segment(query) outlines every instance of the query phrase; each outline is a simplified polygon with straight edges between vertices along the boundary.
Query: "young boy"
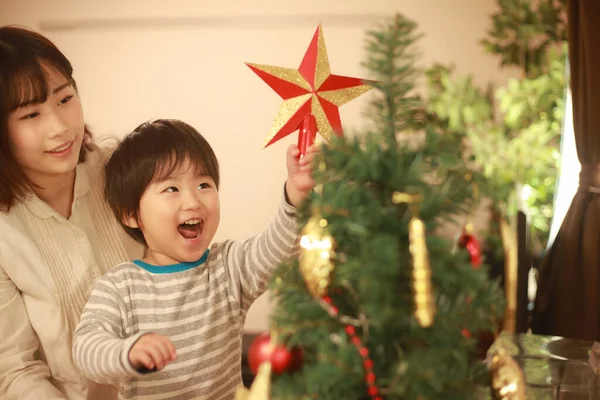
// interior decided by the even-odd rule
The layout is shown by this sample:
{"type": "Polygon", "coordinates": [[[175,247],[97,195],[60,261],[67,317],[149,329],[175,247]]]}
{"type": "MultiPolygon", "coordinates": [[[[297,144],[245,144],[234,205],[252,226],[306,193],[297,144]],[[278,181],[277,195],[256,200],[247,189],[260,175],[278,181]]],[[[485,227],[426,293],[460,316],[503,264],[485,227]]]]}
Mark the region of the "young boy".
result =
{"type": "Polygon", "coordinates": [[[272,272],[278,265],[296,255],[298,240],[295,210],[314,186],[311,173],[314,150],[298,161],[298,147],[291,146],[287,153],[288,175],[281,204],[274,220],[266,231],[243,242],[226,241],[209,247],[219,224],[219,166],[212,148],[198,132],[184,122],[173,120],[160,120],[143,124],[122,141],[106,165],[105,195],[110,206],[126,231],[147,248],[145,258],[119,265],[96,282],[74,335],[73,356],[76,364],[90,379],[102,383],[119,383],[120,399],[231,399],[241,381],[241,339],[246,313],[253,301],[265,291],[272,272]]]}

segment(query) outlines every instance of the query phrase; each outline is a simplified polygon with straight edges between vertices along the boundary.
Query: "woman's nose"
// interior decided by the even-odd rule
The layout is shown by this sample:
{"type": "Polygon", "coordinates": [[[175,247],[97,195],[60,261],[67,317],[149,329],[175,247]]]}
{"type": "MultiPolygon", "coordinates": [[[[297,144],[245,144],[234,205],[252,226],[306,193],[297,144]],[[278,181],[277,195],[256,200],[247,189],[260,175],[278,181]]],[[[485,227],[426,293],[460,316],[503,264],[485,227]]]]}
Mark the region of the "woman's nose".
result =
{"type": "Polygon", "coordinates": [[[58,112],[54,111],[49,113],[48,118],[48,125],[47,123],[50,138],[58,137],[64,134],[68,130],[68,126],[62,117],[58,112]]]}

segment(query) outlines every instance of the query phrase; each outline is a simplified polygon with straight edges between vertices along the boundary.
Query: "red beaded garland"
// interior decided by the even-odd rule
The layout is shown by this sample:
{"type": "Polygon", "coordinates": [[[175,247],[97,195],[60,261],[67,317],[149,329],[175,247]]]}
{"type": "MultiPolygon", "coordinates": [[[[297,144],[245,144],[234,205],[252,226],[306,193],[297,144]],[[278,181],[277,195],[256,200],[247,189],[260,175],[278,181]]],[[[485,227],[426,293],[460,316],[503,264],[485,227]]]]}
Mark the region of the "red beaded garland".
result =
{"type": "MultiPolygon", "coordinates": [[[[345,328],[345,333],[349,336],[351,341],[358,350],[363,360],[363,366],[367,372],[365,379],[368,385],[368,394],[375,400],[383,400],[379,395],[378,397],[379,390],[375,385],[376,377],[372,370],[373,366],[373,362],[369,357],[369,352],[367,348],[362,345],[362,341],[360,337],[356,335],[356,330],[354,326],[348,325],[345,328]]],[[[336,315],[339,313],[338,308],[332,305],[332,299],[328,296],[323,296],[323,300],[326,304],[331,305],[331,312],[336,315]]]]}

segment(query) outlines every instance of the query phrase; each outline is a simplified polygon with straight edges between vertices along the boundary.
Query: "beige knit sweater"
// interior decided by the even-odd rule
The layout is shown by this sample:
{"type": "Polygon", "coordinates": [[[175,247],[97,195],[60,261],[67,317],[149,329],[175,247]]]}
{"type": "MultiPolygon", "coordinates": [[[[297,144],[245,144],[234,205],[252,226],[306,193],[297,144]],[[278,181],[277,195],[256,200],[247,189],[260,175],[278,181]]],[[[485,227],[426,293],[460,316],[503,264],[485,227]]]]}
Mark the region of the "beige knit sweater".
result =
{"type": "Polygon", "coordinates": [[[71,354],[72,335],[95,280],[117,264],[142,256],[142,247],[129,238],[120,227],[102,197],[101,174],[107,151],[95,148],[85,163],[78,164],[71,217],[67,220],[33,195],[24,202],[16,205],[7,213],[0,213],[0,399],[66,399],[70,400],[97,399],[110,400],[116,392],[111,388],[90,385],[74,365],[71,354]]]}

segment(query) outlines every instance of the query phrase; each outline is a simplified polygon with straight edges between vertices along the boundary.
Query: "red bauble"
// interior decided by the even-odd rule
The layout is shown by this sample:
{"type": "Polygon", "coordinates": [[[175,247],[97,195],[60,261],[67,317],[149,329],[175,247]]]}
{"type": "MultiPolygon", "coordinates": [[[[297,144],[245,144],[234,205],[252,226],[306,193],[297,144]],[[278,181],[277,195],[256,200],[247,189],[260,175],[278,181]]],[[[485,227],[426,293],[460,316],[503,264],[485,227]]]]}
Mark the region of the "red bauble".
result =
{"type": "Polygon", "coordinates": [[[249,366],[253,374],[256,375],[261,364],[270,360],[272,368],[272,372],[276,374],[281,374],[285,372],[293,372],[299,369],[303,364],[303,354],[302,349],[296,347],[289,349],[280,344],[276,345],[271,352],[270,343],[271,338],[269,333],[262,333],[253,340],[248,351],[248,360],[249,366]]]}
{"type": "Polygon", "coordinates": [[[470,261],[473,267],[476,268],[480,267],[482,261],[482,257],[481,246],[478,240],[473,234],[473,229],[471,225],[467,224],[464,229],[458,241],[459,247],[464,248],[469,252],[470,257],[470,261]]]}
{"type": "Polygon", "coordinates": [[[299,370],[303,365],[304,359],[304,355],[303,350],[299,347],[294,347],[291,351],[291,355],[292,361],[290,365],[290,370],[289,368],[288,372],[293,372],[299,370]]]}

